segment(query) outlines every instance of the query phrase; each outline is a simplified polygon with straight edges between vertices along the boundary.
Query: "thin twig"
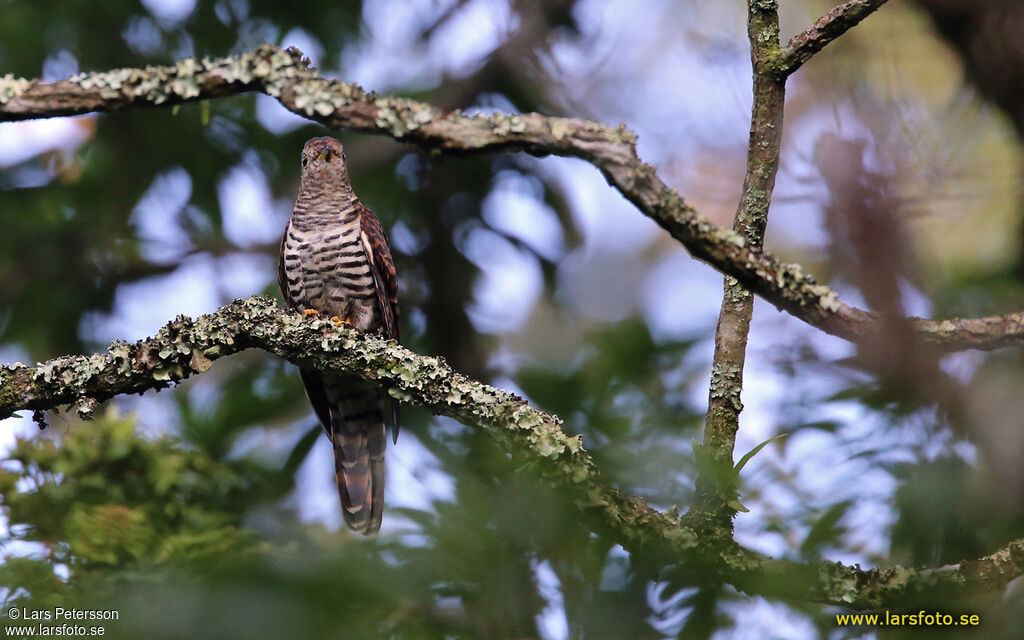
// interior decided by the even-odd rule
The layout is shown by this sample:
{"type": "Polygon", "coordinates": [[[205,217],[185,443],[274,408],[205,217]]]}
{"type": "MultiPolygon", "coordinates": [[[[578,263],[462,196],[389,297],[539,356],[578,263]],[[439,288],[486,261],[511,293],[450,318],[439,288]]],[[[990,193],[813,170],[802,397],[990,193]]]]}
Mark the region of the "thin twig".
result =
{"type": "MultiPolygon", "coordinates": [[[[750,0],[748,4],[748,37],[752,51],[753,106],[743,189],[732,227],[753,247],[762,248],[771,199],[780,159],[785,91],[785,80],[774,73],[771,65],[779,50],[778,8],[774,1],[750,0]]],[[[753,295],[733,277],[725,276],[723,300],[715,335],[715,348],[703,442],[705,453],[715,464],[732,466],[736,434],[739,427],[745,353],[753,309],[753,295]]],[[[731,530],[731,518],[736,512],[737,503],[729,504],[733,496],[702,476],[697,483],[698,507],[714,514],[707,524],[731,530]]]]}
{"type": "Polygon", "coordinates": [[[827,45],[856,25],[889,0],[851,0],[834,8],[807,29],[793,37],[783,51],[775,69],[784,77],[791,74],[827,45]]]}

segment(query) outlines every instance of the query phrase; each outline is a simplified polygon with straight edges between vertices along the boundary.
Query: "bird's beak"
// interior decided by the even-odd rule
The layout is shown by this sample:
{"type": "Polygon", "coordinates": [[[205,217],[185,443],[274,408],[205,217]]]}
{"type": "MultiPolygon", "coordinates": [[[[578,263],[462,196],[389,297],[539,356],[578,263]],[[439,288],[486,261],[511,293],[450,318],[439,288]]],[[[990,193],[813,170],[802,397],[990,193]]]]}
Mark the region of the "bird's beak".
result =
{"type": "Polygon", "coordinates": [[[329,151],[328,150],[324,150],[317,156],[317,160],[320,161],[324,161],[327,157],[329,153],[329,151]]]}

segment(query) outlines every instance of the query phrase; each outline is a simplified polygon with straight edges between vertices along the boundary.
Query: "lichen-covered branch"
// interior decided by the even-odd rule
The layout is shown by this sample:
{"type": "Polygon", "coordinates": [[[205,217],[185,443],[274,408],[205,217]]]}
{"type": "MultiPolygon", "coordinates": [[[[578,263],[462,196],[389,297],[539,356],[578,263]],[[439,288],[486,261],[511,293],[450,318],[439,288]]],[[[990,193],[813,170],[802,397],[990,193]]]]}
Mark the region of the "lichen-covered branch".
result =
{"type": "MultiPolygon", "coordinates": [[[[637,157],[634,133],[623,126],[613,128],[580,119],[543,116],[535,113],[467,116],[458,111],[446,112],[417,101],[368,93],[354,84],[324,78],[306,65],[298,51],[262,46],[249,53],[221,59],[183,60],[170,67],[151,67],[84,74],[52,84],[0,75],[0,122],[171,105],[254,91],[273,95],[289,110],[333,128],[346,128],[387,135],[432,149],[459,154],[522,150],[537,155],[555,155],[582,158],[598,168],[612,186],[688,248],[691,254],[739,281],[745,287],[780,308],[825,331],[852,341],[869,341],[885,329],[877,315],[843,304],[832,290],[821,284],[795,264],[785,264],[733,231],[714,225],[662,181],[653,167],[637,157]]],[[[988,349],[1024,344],[1024,313],[980,319],[937,321],[915,319],[912,324],[923,341],[943,350],[988,349]]]]}
{"type": "Polygon", "coordinates": [[[578,438],[562,433],[559,419],[535,408],[513,394],[470,379],[452,370],[441,358],[417,355],[394,343],[339,327],[322,318],[309,319],[278,307],[273,300],[258,296],[235,302],[194,320],[180,315],[152,337],[132,343],[114,342],[106,353],[58,358],[31,368],[19,363],[0,367],[0,419],[20,410],[45,410],[71,404],[88,416],[98,402],[120,395],[164,388],[188,377],[208,371],[215,360],[254,347],[279,355],[297,365],[358,376],[386,387],[392,396],[485,431],[512,455],[522,459],[550,484],[566,492],[592,528],[642,559],[685,570],[695,584],[714,576],[754,594],[809,599],[855,608],[896,605],[908,596],[937,588],[994,590],[1024,572],[1024,540],[993,555],[955,567],[929,571],[908,569],[864,570],[835,563],[800,564],[776,560],[743,548],[729,538],[702,536],[673,516],[656,511],[639,498],[607,486],[578,438]]]}
{"type": "Polygon", "coordinates": [[[831,10],[811,26],[791,39],[779,59],[776,69],[781,76],[788,76],[794,72],[815,54],[856,25],[889,0],[850,0],[831,10]]]}
{"type": "MultiPolygon", "coordinates": [[[[763,245],[769,209],[780,159],[786,81],[775,74],[772,65],[779,51],[778,4],[773,0],[748,0],[748,38],[750,43],[753,73],[753,105],[743,188],[732,228],[753,247],[760,249],[763,245]]],[[[736,434],[739,427],[745,353],[753,309],[753,296],[733,277],[725,276],[724,293],[715,335],[715,348],[703,442],[706,455],[716,464],[732,466],[736,434]]],[[[738,503],[730,504],[732,496],[703,477],[697,482],[697,494],[703,510],[709,514],[714,525],[731,530],[731,516],[735,514],[738,503]]]]}
{"type": "Polygon", "coordinates": [[[909,608],[932,605],[939,598],[959,599],[969,593],[1000,592],[1013,580],[1024,574],[1024,539],[1018,539],[988,556],[937,568],[911,568],[899,566],[869,569],[829,562],[806,564],[752,557],[746,572],[727,574],[727,582],[748,593],[767,593],[778,597],[806,599],[857,610],[888,608],[909,608]]]}

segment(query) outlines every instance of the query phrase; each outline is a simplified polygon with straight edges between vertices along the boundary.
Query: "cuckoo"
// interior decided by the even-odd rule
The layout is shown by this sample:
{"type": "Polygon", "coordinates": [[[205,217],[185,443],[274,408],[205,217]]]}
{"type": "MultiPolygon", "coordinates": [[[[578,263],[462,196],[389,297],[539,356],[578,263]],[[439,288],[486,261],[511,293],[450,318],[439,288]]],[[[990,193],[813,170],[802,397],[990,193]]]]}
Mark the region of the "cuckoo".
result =
{"type": "MultiPolygon", "coordinates": [[[[334,138],[318,137],[307,141],[301,155],[301,180],[298,196],[282,240],[279,267],[279,285],[287,305],[307,315],[322,314],[363,332],[379,332],[389,339],[399,339],[396,271],[384,232],[376,215],[359,201],[351,186],[342,145],[334,138]]],[[[310,369],[299,369],[308,398],[334,449],[335,469],[344,520],[351,529],[370,536],[379,529],[382,518],[385,478],[386,421],[390,421],[396,443],[398,431],[397,406],[386,393],[354,377],[326,374],[310,369]]]]}

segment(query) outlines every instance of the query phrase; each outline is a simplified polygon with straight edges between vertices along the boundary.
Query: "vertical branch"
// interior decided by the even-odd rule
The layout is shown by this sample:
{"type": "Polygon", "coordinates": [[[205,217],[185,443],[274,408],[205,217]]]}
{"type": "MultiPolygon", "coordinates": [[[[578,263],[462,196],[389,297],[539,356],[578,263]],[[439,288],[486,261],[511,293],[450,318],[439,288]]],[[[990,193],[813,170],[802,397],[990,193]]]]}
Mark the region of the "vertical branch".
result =
{"type": "MultiPolygon", "coordinates": [[[[785,89],[785,78],[774,69],[780,52],[777,2],[773,0],[748,0],[748,29],[753,69],[753,107],[743,190],[732,227],[752,245],[762,247],[772,193],[779,164],[785,89]]],[[[745,352],[753,305],[753,295],[730,276],[725,276],[723,301],[715,336],[715,349],[703,443],[703,452],[716,467],[731,466],[742,404],[740,399],[745,352]]],[[[736,511],[727,504],[731,497],[723,494],[722,489],[703,477],[697,483],[698,496],[702,510],[716,515],[717,524],[731,526],[731,516],[736,511]]]]}

